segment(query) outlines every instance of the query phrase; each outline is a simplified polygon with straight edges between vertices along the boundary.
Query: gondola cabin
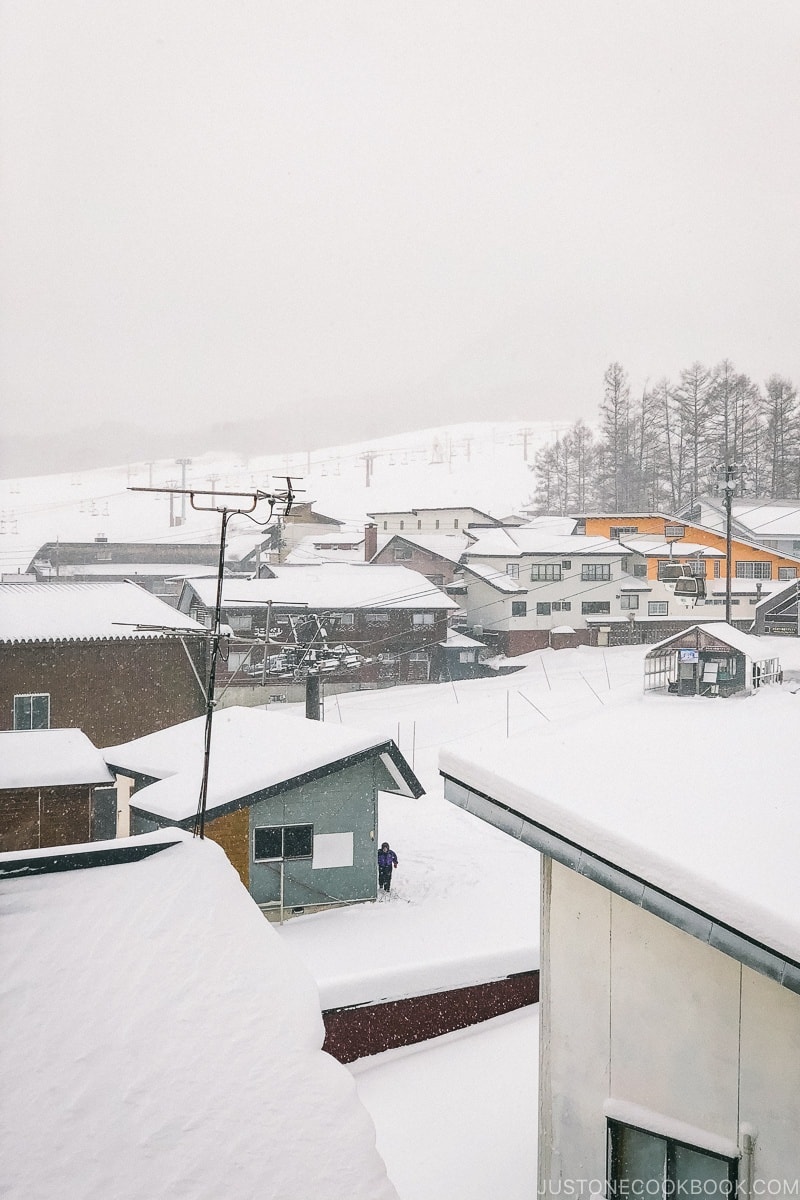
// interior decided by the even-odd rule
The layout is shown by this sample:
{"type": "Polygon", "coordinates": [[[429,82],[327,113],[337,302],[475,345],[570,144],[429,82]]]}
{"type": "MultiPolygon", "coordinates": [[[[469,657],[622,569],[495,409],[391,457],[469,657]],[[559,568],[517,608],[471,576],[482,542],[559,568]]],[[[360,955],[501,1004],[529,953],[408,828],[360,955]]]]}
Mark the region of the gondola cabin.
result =
{"type": "Polygon", "coordinates": [[[767,653],[764,643],[760,639],[744,633],[725,622],[714,622],[694,626],[654,645],[645,657],[645,691],[663,691],[678,695],[728,696],[738,693],[748,693],[768,683],[780,682],[782,677],[780,661],[767,653]]]}

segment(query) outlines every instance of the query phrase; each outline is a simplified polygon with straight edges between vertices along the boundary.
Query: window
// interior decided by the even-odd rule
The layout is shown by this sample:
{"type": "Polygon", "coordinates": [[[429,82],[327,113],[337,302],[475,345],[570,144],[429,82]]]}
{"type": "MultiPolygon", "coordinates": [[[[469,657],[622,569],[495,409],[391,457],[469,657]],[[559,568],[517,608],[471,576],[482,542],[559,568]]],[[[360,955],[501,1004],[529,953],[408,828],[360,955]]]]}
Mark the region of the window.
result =
{"type": "Polygon", "coordinates": [[[330,624],[341,627],[348,626],[353,626],[355,623],[355,614],[351,612],[330,613],[330,624]]]}
{"type": "Polygon", "coordinates": [[[506,573],[511,579],[519,579],[519,563],[506,563],[506,573]]]}
{"type": "Polygon", "coordinates": [[[13,725],[14,730],[31,730],[48,729],[50,725],[50,694],[22,694],[14,696],[13,725]]]}
{"type": "Polygon", "coordinates": [[[440,527],[440,523],[439,519],[435,519],[435,528],[437,531],[440,527]]]}
{"type": "Polygon", "coordinates": [[[383,523],[383,527],[384,531],[388,531],[388,521],[384,519],[383,523]]]}
{"type": "Polygon", "coordinates": [[[710,1195],[729,1196],[735,1193],[738,1173],[736,1160],[610,1120],[608,1130],[608,1197],[648,1196],[655,1199],[681,1195],[710,1195]]]}
{"type": "Polygon", "coordinates": [[[412,622],[414,626],[432,626],[434,623],[434,613],[430,612],[415,612],[412,616],[412,622]]]}
{"type": "Polygon", "coordinates": [[[458,530],[459,525],[459,521],[457,517],[455,520],[454,518],[454,528],[458,530]]]}
{"type": "Polygon", "coordinates": [[[561,566],[563,571],[567,571],[571,570],[571,560],[562,560],[561,566]]]}
{"type": "Polygon", "coordinates": [[[252,625],[253,619],[252,614],[244,614],[228,613],[228,623],[235,632],[248,632],[252,630],[252,625]]]}
{"type": "Polygon", "coordinates": [[[571,602],[567,601],[560,602],[552,602],[552,612],[565,611],[571,611],[571,602]]]}
{"type": "Polygon", "coordinates": [[[685,564],[689,569],[692,575],[701,578],[706,578],[707,572],[705,559],[691,559],[685,564]]]}
{"type": "Polygon", "coordinates": [[[581,605],[581,611],[583,615],[605,615],[610,614],[610,601],[584,601],[581,605]]]}
{"type": "Polygon", "coordinates": [[[531,568],[531,582],[554,581],[560,581],[562,577],[562,566],[559,564],[534,564],[531,568]]]}
{"type": "Polygon", "coordinates": [[[664,616],[668,615],[668,601],[648,601],[648,616],[664,616]]]}
{"type": "Polygon", "coordinates": [[[676,524],[666,524],[664,530],[664,537],[668,539],[681,539],[685,537],[685,526],[676,524]]]}
{"type": "Polygon", "coordinates": [[[715,560],[713,566],[713,575],[715,579],[720,578],[720,560],[715,560]]]}
{"type": "Polygon", "coordinates": [[[620,599],[620,607],[624,610],[637,610],[639,607],[639,596],[635,594],[623,594],[620,599]]]}
{"type": "Polygon", "coordinates": [[[768,562],[746,560],[735,562],[735,576],[738,578],[757,579],[772,579],[772,564],[768,562]]]}
{"type": "Polygon", "coordinates": [[[367,613],[366,617],[367,623],[373,625],[386,625],[389,621],[389,616],[388,612],[375,611],[367,613]]]}
{"type": "Polygon", "coordinates": [[[394,560],[410,560],[412,557],[412,551],[410,547],[396,547],[394,550],[394,560]]]}
{"type": "Polygon", "coordinates": [[[313,826],[309,824],[278,827],[263,827],[254,829],[254,861],[272,861],[288,859],[311,858],[313,846],[313,826]]]}
{"type": "Polygon", "coordinates": [[[418,662],[427,663],[428,659],[427,653],[424,651],[412,651],[409,655],[409,662],[418,662]]]}
{"type": "Polygon", "coordinates": [[[525,617],[527,614],[527,602],[523,601],[512,601],[511,608],[511,617],[525,617]]]}
{"type": "Polygon", "coordinates": [[[779,567],[778,572],[778,580],[792,580],[797,578],[797,567],[779,567]]]}
{"type": "Polygon", "coordinates": [[[536,612],[537,616],[547,616],[551,615],[551,602],[537,602],[536,607],[536,612]]]}
{"type": "Polygon", "coordinates": [[[633,568],[633,576],[637,578],[645,578],[647,574],[647,566],[645,562],[640,562],[638,563],[634,563],[633,568]]]}
{"type": "Polygon", "coordinates": [[[581,581],[609,581],[611,578],[611,569],[610,564],[599,564],[587,563],[581,565],[581,581]]]}
{"type": "Polygon", "coordinates": [[[610,538],[613,540],[618,540],[623,536],[630,535],[638,533],[638,527],[634,526],[610,526],[610,538]]]}
{"type": "Polygon", "coordinates": [[[401,519],[399,522],[399,527],[401,531],[404,530],[404,524],[405,526],[404,520],[401,519]]]}
{"type": "Polygon", "coordinates": [[[420,530],[422,529],[422,520],[418,518],[417,525],[417,529],[420,530]]]}

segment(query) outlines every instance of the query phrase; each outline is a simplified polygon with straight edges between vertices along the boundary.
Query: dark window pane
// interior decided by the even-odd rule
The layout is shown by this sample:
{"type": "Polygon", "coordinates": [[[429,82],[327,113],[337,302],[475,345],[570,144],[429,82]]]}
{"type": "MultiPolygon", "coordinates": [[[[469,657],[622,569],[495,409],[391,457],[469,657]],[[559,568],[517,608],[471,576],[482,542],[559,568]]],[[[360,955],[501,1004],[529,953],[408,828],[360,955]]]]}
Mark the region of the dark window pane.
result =
{"type": "Polygon", "coordinates": [[[16,696],[14,699],[14,728],[18,730],[31,729],[31,696],[16,696]]]}
{"type": "Polygon", "coordinates": [[[50,724],[49,715],[49,696],[45,694],[43,695],[35,695],[31,697],[31,729],[48,729],[50,724]]]}
{"type": "Polygon", "coordinates": [[[293,858],[310,857],[312,853],[312,825],[304,825],[284,828],[284,858],[293,858]]]}
{"type": "MultiPolygon", "coordinates": [[[[665,1181],[666,1157],[666,1143],[662,1138],[628,1127],[619,1127],[618,1134],[615,1183],[628,1185],[637,1184],[635,1191],[640,1195],[644,1194],[638,1185],[657,1183],[663,1185],[665,1181]]],[[[646,1192],[647,1196],[660,1193],[646,1192]]],[[[625,1190],[630,1194],[630,1187],[625,1190]]]]}
{"type": "MultiPolygon", "coordinates": [[[[729,1181],[730,1164],[728,1160],[724,1160],[695,1149],[677,1144],[674,1151],[675,1182],[723,1184],[729,1181]]],[[[724,1195],[723,1191],[719,1189],[718,1195],[724,1195]]]]}
{"type": "Polygon", "coordinates": [[[256,860],[271,859],[278,859],[282,857],[282,831],[280,827],[274,828],[259,828],[255,829],[254,852],[256,860]]]}

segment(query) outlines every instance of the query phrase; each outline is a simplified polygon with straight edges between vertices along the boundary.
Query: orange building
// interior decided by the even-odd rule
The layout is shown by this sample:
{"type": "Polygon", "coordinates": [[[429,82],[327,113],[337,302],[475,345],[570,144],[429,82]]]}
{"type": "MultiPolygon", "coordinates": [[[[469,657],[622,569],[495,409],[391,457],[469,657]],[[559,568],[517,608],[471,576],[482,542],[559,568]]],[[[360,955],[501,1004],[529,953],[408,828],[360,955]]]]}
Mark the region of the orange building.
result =
{"type": "MultiPolygon", "coordinates": [[[[637,552],[646,554],[648,579],[659,579],[662,565],[671,561],[692,563],[694,573],[702,573],[701,563],[705,563],[706,577],[725,578],[727,574],[725,534],[698,524],[663,513],[589,513],[578,515],[575,533],[617,539],[637,552]],[[717,553],[707,559],[703,558],[701,547],[705,547],[717,553]]],[[[800,557],[789,556],[755,542],[732,537],[732,577],[737,579],[770,580],[791,580],[800,577],[800,557]]]]}

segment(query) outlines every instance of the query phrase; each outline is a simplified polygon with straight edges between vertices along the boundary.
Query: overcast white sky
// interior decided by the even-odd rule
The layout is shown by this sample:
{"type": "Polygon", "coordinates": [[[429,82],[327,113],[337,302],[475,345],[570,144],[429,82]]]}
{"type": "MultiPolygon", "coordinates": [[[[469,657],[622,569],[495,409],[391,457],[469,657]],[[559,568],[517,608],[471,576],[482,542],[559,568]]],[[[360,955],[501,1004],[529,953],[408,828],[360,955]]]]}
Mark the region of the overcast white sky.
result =
{"type": "Polygon", "coordinates": [[[407,414],[407,427],[483,417],[532,419],[593,414],[607,362],[619,357],[638,386],[698,359],[712,363],[727,355],[758,380],[774,369],[800,379],[798,198],[800,194],[800,5],[794,0],[628,0],[586,0],[0,0],[0,238],[0,368],[6,429],[32,432],[111,417],[166,425],[259,414],[295,421],[332,407],[351,428],[357,414],[378,403],[407,414]]]}

